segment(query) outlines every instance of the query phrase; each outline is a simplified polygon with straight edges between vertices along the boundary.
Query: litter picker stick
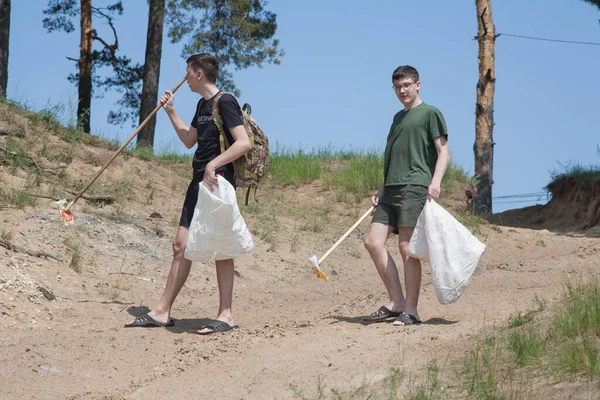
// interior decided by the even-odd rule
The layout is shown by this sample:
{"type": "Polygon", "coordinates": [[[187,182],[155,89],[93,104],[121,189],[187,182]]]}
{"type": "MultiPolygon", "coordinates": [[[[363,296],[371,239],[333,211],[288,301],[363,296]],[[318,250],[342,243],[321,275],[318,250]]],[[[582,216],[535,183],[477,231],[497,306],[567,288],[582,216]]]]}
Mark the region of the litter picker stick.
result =
{"type": "MultiPolygon", "coordinates": [[[[163,105],[159,103],[154,109],[130,136],[115,153],[111,158],[100,170],[89,183],[88,185],[84,187],[70,203],[65,207],[64,212],[68,211],[74,204],[86,191],[95,181],[103,172],[114,160],[139,132],[149,121],[158,111],[163,105]]],[[[184,77],[170,92],[175,93],[184,82],[185,82],[186,78],[184,77]]]]}
{"type": "Polygon", "coordinates": [[[325,253],[318,261],[318,265],[320,265],[337,247],[342,241],[346,239],[346,238],[363,220],[369,216],[374,209],[374,206],[371,206],[368,211],[366,211],[354,225],[348,229],[344,235],[325,253]]]}

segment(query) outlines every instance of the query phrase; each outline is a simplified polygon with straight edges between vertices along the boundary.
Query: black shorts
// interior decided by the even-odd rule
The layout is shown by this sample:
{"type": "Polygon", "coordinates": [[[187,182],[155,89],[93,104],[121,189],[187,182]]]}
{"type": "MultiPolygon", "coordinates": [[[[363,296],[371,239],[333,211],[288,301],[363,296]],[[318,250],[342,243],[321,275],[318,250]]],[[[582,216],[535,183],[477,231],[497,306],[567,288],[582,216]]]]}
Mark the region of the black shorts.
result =
{"type": "MultiPolygon", "coordinates": [[[[190,183],[187,190],[181,213],[179,226],[189,228],[191,223],[198,198],[199,186],[200,182],[202,182],[203,174],[202,173],[195,175],[190,183]]],[[[235,188],[235,180],[232,172],[221,172],[217,174],[222,176],[235,188]]]]}

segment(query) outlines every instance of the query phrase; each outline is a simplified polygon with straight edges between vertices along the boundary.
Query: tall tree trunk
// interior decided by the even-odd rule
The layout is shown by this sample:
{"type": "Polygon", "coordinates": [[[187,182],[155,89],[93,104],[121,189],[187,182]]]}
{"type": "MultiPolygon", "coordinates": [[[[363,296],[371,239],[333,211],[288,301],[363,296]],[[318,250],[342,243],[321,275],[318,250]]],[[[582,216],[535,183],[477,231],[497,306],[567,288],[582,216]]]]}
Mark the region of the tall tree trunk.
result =
{"type": "Polygon", "coordinates": [[[90,133],[91,106],[92,90],[92,45],[93,41],[92,32],[92,0],[81,0],[81,17],[80,24],[81,32],[80,47],[79,70],[78,95],[78,106],[77,113],[78,123],[85,132],[90,133]]]}
{"type": "Polygon", "coordinates": [[[473,201],[473,209],[476,214],[492,213],[493,158],[493,129],[494,125],[493,112],[493,106],[495,86],[495,41],[496,37],[492,14],[491,0],[475,0],[477,12],[478,26],[478,33],[477,38],[479,45],[478,57],[479,69],[479,78],[477,86],[476,115],[476,138],[474,146],[475,162],[475,173],[479,179],[473,201]]]}
{"type": "Polygon", "coordinates": [[[10,28],[10,20],[11,0],[0,0],[0,99],[6,98],[7,91],[8,75],[9,42],[10,28]]]}
{"type": "MultiPolygon", "coordinates": [[[[150,4],[145,59],[144,72],[139,122],[142,123],[153,110],[157,104],[162,49],[163,29],[164,22],[165,0],[150,0],[150,4]]],[[[156,116],[154,116],[140,132],[137,141],[137,146],[148,146],[153,147],[156,121],[156,116]]]]}

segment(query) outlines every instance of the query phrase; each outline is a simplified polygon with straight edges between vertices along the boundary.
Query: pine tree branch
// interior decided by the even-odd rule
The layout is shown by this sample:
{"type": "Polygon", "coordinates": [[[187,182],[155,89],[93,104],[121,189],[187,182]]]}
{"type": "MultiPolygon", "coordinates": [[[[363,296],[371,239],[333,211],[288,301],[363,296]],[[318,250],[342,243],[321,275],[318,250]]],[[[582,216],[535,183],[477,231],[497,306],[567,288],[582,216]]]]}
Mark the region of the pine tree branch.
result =
{"type": "Polygon", "coordinates": [[[107,19],[108,24],[112,30],[115,40],[113,45],[108,44],[105,40],[98,36],[97,32],[94,28],[91,32],[92,39],[97,40],[103,44],[105,48],[109,50],[112,55],[113,64],[116,65],[118,61],[115,53],[118,50],[119,44],[118,36],[111,16],[105,13],[100,9],[92,6],[93,11],[97,14],[107,19]]]}

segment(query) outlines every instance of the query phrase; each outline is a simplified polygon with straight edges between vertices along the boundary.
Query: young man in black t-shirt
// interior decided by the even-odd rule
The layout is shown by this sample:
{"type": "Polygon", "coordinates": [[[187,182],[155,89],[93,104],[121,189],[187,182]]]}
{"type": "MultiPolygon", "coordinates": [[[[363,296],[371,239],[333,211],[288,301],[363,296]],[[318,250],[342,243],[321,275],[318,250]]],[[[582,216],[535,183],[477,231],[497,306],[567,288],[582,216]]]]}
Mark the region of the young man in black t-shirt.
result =
{"type": "MultiPolygon", "coordinates": [[[[171,121],[179,138],[188,149],[198,145],[194,155],[193,164],[194,177],[188,188],[182,209],[179,227],[173,245],[173,258],[165,289],[161,298],[152,311],[135,319],[129,326],[135,327],[164,326],[172,326],[174,323],[170,316],[172,304],[188,277],[191,267],[191,262],[183,257],[187,241],[189,228],[198,196],[199,183],[203,181],[212,188],[217,186],[216,174],[220,174],[235,186],[233,167],[231,163],[251,149],[251,143],[243,124],[241,111],[235,98],[229,94],[221,95],[219,102],[219,109],[228,142],[233,144],[222,154],[220,148],[219,132],[213,119],[212,113],[214,98],[220,91],[215,84],[218,73],[218,64],[214,57],[207,54],[197,54],[188,58],[186,79],[191,91],[203,96],[196,107],[196,112],[190,126],[184,123],[174,107],[174,94],[167,90],[161,98],[161,102],[171,121]]],[[[231,308],[234,277],[234,259],[216,261],[216,269],[220,300],[216,321],[200,329],[197,333],[206,334],[228,331],[234,327],[234,323],[231,308]]]]}

